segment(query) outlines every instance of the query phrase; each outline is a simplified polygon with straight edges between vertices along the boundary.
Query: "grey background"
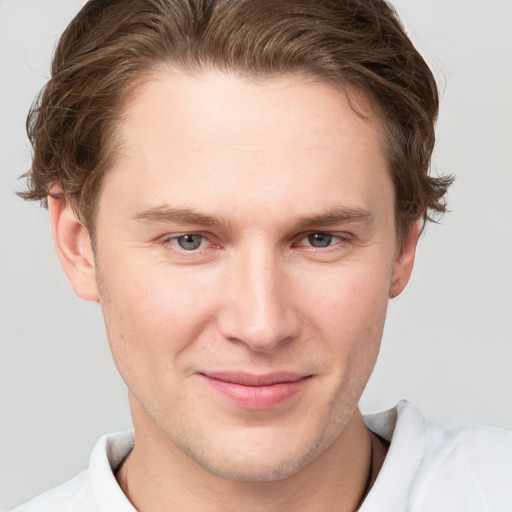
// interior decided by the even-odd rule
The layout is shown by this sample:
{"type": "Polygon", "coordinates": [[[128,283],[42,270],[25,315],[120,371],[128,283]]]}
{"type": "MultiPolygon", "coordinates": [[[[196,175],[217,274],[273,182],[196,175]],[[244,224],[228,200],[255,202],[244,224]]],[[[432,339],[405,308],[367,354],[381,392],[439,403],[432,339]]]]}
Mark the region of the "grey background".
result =
{"type": "MultiPolygon", "coordinates": [[[[415,273],[406,293],[392,302],[379,362],[361,402],[363,413],[390,408],[402,397],[416,403],[425,416],[449,428],[471,421],[512,429],[512,87],[512,0],[396,0],[397,7],[412,38],[432,66],[443,91],[434,164],[442,171],[454,172],[459,177],[449,197],[451,212],[440,225],[429,226],[419,248],[415,273]]],[[[54,255],[46,211],[33,204],[25,204],[13,194],[23,186],[16,178],[29,166],[30,152],[24,131],[25,116],[33,98],[47,78],[50,56],[58,35],[83,2],[78,0],[0,0],[0,439],[0,508],[8,508],[86,468],[90,450],[101,433],[123,429],[130,425],[125,388],[110,359],[98,305],[82,302],[73,295],[54,255]]]]}

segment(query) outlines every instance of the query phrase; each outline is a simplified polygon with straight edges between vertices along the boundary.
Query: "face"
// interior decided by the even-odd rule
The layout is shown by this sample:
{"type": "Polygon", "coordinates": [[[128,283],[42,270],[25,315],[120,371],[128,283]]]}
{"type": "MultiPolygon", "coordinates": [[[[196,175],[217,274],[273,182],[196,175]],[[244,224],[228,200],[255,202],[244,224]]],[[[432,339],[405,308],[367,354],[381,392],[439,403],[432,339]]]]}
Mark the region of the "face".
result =
{"type": "Polygon", "coordinates": [[[196,77],[162,72],[143,83],[128,106],[119,132],[123,147],[120,159],[106,177],[97,215],[97,247],[95,275],[111,348],[118,367],[129,388],[136,430],[152,433],[211,472],[230,479],[251,481],[272,480],[289,476],[333,446],[353,414],[377,356],[389,296],[397,293],[406,279],[395,242],[394,193],[389,170],[379,140],[379,126],[362,97],[359,105],[370,113],[370,120],[362,120],[352,109],[343,94],[324,84],[298,77],[256,82],[212,72],[196,77]]]}

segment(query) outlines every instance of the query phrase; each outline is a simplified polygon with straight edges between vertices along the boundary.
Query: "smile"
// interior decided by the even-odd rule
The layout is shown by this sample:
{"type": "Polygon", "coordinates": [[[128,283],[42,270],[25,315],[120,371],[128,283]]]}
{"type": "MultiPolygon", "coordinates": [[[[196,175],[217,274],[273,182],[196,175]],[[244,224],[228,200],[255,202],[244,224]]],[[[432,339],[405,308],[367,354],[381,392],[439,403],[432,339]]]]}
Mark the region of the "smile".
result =
{"type": "Polygon", "coordinates": [[[224,372],[200,373],[210,388],[237,407],[250,410],[266,410],[276,408],[284,404],[299,393],[310,381],[312,375],[303,375],[295,373],[283,372],[261,375],[255,375],[243,373],[224,372]]]}

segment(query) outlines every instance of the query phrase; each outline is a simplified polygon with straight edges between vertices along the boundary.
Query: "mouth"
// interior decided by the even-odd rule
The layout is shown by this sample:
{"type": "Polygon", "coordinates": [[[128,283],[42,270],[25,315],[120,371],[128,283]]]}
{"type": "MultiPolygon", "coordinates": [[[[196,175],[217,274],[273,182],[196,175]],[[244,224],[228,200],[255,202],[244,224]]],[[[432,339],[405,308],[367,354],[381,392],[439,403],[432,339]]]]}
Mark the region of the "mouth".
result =
{"type": "Polygon", "coordinates": [[[299,394],[308,384],[313,376],[289,372],[281,372],[258,375],[239,372],[208,372],[199,374],[205,381],[208,387],[223,399],[239,408],[251,410],[267,410],[276,408],[283,405],[299,394]]]}

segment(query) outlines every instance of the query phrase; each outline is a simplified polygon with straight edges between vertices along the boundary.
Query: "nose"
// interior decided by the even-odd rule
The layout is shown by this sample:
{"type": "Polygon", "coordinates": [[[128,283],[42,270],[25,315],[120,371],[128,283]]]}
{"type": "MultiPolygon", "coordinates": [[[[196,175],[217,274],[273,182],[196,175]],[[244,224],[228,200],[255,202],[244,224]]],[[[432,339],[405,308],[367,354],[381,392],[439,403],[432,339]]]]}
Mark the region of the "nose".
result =
{"type": "Polygon", "coordinates": [[[271,352],[284,343],[298,337],[300,330],[299,314],[294,305],[296,298],[292,290],[293,284],[285,263],[273,251],[255,250],[247,250],[245,255],[236,259],[229,267],[223,288],[223,307],[219,314],[219,327],[224,338],[245,344],[256,352],[271,352]]]}

